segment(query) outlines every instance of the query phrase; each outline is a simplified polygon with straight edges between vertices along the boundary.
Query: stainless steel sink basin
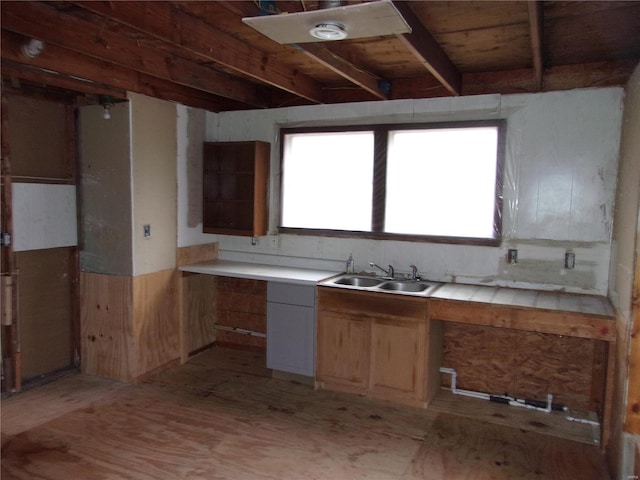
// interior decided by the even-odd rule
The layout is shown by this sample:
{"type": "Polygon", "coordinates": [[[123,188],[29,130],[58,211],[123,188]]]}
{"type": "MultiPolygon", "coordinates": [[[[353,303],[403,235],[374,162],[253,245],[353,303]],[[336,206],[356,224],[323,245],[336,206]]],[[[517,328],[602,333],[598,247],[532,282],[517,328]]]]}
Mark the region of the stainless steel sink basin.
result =
{"type": "Polygon", "coordinates": [[[381,280],[373,277],[363,277],[355,276],[353,277],[343,277],[335,281],[334,283],[342,285],[347,285],[361,287],[371,287],[379,285],[381,282],[381,280]]]}
{"type": "Polygon", "coordinates": [[[345,288],[374,292],[382,292],[411,295],[425,296],[429,295],[441,284],[425,280],[412,280],[408,278],[397,278],[393,279],[387,278],[353,274],[344,274],[337,278],[328,279],[320,284],[345,288]]]}
{"type": "Polygon", "coordinates": [[[421,282],[397,281],[389,281],[381,284],[377,287],[384,290],[390,290],[406,292],[421,292],[433,285],[421,282]]]}

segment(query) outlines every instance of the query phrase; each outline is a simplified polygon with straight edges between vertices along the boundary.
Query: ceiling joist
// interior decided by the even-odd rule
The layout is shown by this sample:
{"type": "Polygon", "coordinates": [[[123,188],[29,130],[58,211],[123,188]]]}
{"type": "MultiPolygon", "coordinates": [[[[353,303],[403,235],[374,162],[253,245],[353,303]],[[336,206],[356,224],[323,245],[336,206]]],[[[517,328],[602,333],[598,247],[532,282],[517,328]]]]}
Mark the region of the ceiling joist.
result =
{"type": "MultiPolygon", "coordinates": [[[[334,53],[325,45],[318,43],[304,43],[306,44],[290,45],[310,58],[329,69],[343,78],[371,93],[375,98],[384,100],[389,98],[388,94],[389,90],[386,82],[380,79],[375,75],[362,68],[357,66],[334,53]]],[[[260,12],[254,5],[244,2],[225,2],[225,6],[240,14],[245,17],[257,16],[260,12]]]]}
{"type": "MultiPolygon", "coordinates": [[[[393,5],[411,27],[412,33],[382,35],[333,43],[304,43],[298,46],[276,44],[248,27],[242,18],[260,15],[256,0],[185,2],[177,0],[141,1],[32,0],[3,2],[0,10],[2,31],[2,70],[4,86],[21,85],[70,91],[70,95],[108,91],[118,98],[130,91],[211,111],[220,111],[395,99],[433,98],[460,95],[524,93],[626,84],[640,59],[640,2],[502,2],[495,0],[465,2],[393,1],[393,5]],[[22,53],[23,44],[32,38],[45,41],[44,51],[30,58],[22,53]]],[[[270,12],[298,13],[323,6],[321,1],[276,0],[270,12]]]]}
{"type": "Polygon", "coordinates": [[[324,94],[320,85],[314,80],[267,57],[257,50],[167,2],[106,2],[82,1],[75,4],[91,12],[99,14],[151,36],[189,51],[208,61],[212,61],[239,73],[317,103],[324,103],[324,94]]]}
{"type": "Polygon", "coordinates": [[[346,60],[330,51],[326,46],[321,44],[309,43],[297,46],[305,55],[322,64],[344,78],[374,95],[376,98],[384,100],[389,98],[389,88],[385,88],[386,82],[382,80],[370,73],[352,64],[346,60]]]}
{"type": "Polygon", "coordinates": [[[542,42],[543,34],[542,30],[543,26],[542,7],[540,2],[536,0],[528,0],[528,6],[530,33],[532,52],[533,63],[536,86],[538,90],[542,90],[543,84],[543,69],[542,46],[542,42]]]}
{"type": "Polygon", "coordinates": [[[410,7],[409,2],[399,1],[393,3],[412,29],[411,34],[402,34],[397,36],[412,52],[424,67],[453,95],[460,95],[462,87],[462,78],[461,74],[456,67],[410,7]]]}
{"type": "MultiPolygon", "coordinates": [[[[64,85],[71,79],[75,79],[73,90],[83,87],[80,91],[91,93],[93,89],[105,84],[119,91],[131,91],[182,103],[186,105],[216,111],[230,108],[239,108],[238,104],[234,104],[227,101],[217,102],[215,97],[200,91],[179,85],[103,61],[82,55],[55,45],[47,44],[40,55],[29,60],[21,52],[21,47],[25,40],[23,36],[2,30],[1,38],[2,46],[3,74],[10,72],[4,69],[6,60],[12,63],[7,65],[13,69],[13,74],[29,80],[62,88],[71,88],[70,84],[64,85]],[[18,72],[19,67],[23,69],[23,73],[18,72]]],[[[115,95],[115,91],[108,94],[125,99],[126,95],[115,95]]]]}
{"type": "Polygon", "coordinates": [[[58,11],[51,7],[40,3],[28,2],[4,2],[2,9],[2,28],[96,58],[101,58],[118,65],[149,75],[255,106],[267,107],[264,97],[255,86],[247,82],[242,82],[177,56],[167,57],[162,51],[110,31],[108,28],[101,28],[89,22],[58,11]]]}

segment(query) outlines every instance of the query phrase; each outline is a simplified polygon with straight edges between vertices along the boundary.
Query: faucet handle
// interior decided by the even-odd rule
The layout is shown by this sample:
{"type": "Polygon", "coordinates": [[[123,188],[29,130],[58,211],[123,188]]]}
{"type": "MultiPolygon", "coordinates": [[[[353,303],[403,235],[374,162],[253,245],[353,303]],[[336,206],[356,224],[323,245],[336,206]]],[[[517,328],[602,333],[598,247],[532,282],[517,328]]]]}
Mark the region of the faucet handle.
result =
{"type": "Polygon", "coordinates": [[[416,265],[412,264],[410,265],[411,271],[411,279],[415,281],[420,280],[420,278],[417,273],[417,269],[416,265]]]}

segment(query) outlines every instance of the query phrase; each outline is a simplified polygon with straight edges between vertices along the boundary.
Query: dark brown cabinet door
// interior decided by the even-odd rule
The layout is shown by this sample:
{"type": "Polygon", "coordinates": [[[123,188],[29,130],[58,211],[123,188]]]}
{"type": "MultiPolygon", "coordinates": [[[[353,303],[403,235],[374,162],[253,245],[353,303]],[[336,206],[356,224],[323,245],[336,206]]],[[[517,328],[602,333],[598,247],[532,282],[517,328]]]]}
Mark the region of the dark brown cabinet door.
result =
{"type": "Polygon", "coordinates": [[[203,232],[210,233],[251,236],[266,235],[268,227],[268,185],[270,144],[265,142],[225,142],[204,144],[203,171],[203,232]]]}

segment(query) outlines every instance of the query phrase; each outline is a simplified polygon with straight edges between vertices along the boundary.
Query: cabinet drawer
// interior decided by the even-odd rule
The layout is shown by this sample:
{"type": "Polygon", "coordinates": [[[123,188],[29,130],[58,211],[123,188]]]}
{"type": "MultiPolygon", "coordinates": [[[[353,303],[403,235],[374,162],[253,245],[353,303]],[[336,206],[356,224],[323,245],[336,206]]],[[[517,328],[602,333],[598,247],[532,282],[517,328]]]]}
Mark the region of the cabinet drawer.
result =
{"type": "Polygon", "coordinates": [[[267,302],[280,303],[291,305],[309,306],[311,307],[315,306],[315,295],[316,289],[315,285],[301,285],[281,283],[272,282],[268,282],[267,289],[267,302]]]}

